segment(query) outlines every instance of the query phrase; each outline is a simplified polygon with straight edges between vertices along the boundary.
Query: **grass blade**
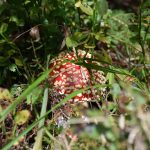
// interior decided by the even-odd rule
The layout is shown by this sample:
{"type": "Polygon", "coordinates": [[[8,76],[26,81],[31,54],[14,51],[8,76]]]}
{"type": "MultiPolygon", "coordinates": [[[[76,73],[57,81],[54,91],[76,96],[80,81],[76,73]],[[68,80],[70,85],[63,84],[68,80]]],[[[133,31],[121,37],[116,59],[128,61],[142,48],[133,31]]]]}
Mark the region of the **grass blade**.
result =
{"type": "Polygon", "coordinates": [[[0,117],[0,122],[4,120],[10,112],[14,110],[14,109],[17,105],[19,103],[25,98],[26,98],[27,95],[36,87],[44,80],[45,80],[47,76],[48,76],[51,71],[52,70],[47,70],[49,71],[46,71],[36,80],[19,96],[16,100],[3,111],[1,112],[0,117]]]}

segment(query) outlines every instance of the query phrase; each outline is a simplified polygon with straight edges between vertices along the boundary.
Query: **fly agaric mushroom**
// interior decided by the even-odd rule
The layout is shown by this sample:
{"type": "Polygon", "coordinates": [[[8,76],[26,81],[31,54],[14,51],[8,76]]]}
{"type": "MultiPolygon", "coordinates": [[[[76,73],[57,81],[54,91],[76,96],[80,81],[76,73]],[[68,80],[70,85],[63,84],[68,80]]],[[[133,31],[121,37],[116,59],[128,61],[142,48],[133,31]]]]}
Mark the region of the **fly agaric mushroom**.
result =
{"type": "MultiPolygon", "coordinates": [[[[82,66],[76,64],[72,62],[66,61],[68,62],[63,63],[66,58],[66,60],[75,61],[79,59],[77,58],[84,58],[86,54],[86,58],[90,58],[92,57],[90,53],[86,53],[85,51],[79,50],[76,52],[68,52],[70,53],[61,52],[56,58],[52,59],[51,63],[50,64],[50,68],[54,68],[53,69],[49,76],[49,82],[52,86],[55,91],[56,92],[60,95],[64,95],[65,96],[77,90],[96,84],[105,84],[106,80],[102,71],[91,69],[91,74],[88,69],[82,66]]],[[[90,89],[86,91],[83,93],[77,95],[69,101],[72,103],[80,102],[91,101],[97,99],[99,99],[103,94],[105,89],[104,88],[99,91],[96,89],[90,89]]]]}
{"type": "MultiPolygon", "coordinates": [[[[86,54],[86,58],[90,58],[92,57],[90,53],[85,53],[87,52],[79,50],[76,52],[68,52],[70,53],[61,52],[56,58],[52,59],[51,63],[50,64],[50,68],[52,68],[52,70],[48,78],[49,82],[53,88],[54,89],[50,90],[49,97],[50,97],[52,106],[58,103],[66,96],[77,90],[96,84],[105,84],[106,80],[102,71],[100,71],[92,69],[90,71],[86,68],[82,66],[78,65],[72,62],[81,58],[81,59],[85,57],[86,54]],[[65,61],[63,60],[71,60],[69,61],[63,62],[65,61]]],[[[70,133],[67,121],[70,117],[74,115],[76,116],[76,115],[81,112],[76,112],[75,108],[80,107],[78,111],[82,110],[80,116],[85,116],[84,112],[85,106],[77,105],[80,104],[84,104],[82,103],[77,103],[80,102],[85,102],[94,100],[98,99],[103,96],[105,92],[105,88],[99,89],[95,89],[91,88],[91,89],[79,94],[72,98],[72,99],[57,110],[53,112],[54,114],[54,120],[57,126],[65,128],[65,132],[60,133],[60,135],[62,135],[66,134],[69,138],[74,139],[71,137],[76,137],[72,132],[70,133]]],[[[87,60],[86,63],[88,63],[87,60]]],[[[92,62],[95,63],[97,62],[92,62]]]]}

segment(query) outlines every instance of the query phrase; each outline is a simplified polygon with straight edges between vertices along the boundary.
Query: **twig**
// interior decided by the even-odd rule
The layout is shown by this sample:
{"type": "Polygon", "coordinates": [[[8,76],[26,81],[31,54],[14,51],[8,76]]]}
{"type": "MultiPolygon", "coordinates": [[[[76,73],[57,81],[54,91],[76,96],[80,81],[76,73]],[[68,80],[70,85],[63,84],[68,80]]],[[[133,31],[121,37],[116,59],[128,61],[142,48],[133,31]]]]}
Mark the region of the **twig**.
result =
{"type": "Polygon", "coordinates": [[[14,42],[19,38],[30,31],[32,31],[30,30],[34,27],[37,27],[41,25],[42,24],[37,24],[39,25],[34,26],[31,28],[20,34],[12,40],[14,42]]]}

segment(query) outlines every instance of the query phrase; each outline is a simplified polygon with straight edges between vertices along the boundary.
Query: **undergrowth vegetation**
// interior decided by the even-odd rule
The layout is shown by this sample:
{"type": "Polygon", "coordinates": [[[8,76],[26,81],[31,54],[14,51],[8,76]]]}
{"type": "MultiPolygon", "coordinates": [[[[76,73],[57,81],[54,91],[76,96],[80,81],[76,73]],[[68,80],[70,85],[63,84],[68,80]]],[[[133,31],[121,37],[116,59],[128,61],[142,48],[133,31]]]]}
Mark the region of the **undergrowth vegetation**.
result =
{"type": "Polygon", "coordinates": [[[133,11],[130,7],[126,10],[120,9],[110,9],[111,4],[104,0],[50,0],[4,0],[0,2],[0,140],[0,149],[5,150],[9,149],[16,150],[27,149],[42,150],[107,150],[148,150],[150,146],[150,48],[150,4],[149,0],[145,1],[140,0],[137,9],[133,11]],[[49,84],[49,75],[54,68],[49,69],[50,61],[64,51],[68,53],[74,50],[77,54],[78,50],[83,50],[87,53],[92,54],[91,58],[78,59],[74,63],[87,68],[88,70],[93,69],[104,72],[107,82],[102,85],[98,84],[92,85],[79,89],[64,97],[55,105],[51,105],[52,99],[49,98],[49,92],[54,88],[49,84]],[[62,120],[66,127],[60,126],[56,122],[54,113],[72,98],[81,93],[85,92],[92,87],[94,89],[105,88],[106,92],[105,96],[95,101],[84,104],[72,106],[76,109],[75,114],[66,121],[62,120]],[[99,63],[100,66],[93,64],[92,61],[99,63]],[[85,60],[91,62],[87,64],[85,60]]]}

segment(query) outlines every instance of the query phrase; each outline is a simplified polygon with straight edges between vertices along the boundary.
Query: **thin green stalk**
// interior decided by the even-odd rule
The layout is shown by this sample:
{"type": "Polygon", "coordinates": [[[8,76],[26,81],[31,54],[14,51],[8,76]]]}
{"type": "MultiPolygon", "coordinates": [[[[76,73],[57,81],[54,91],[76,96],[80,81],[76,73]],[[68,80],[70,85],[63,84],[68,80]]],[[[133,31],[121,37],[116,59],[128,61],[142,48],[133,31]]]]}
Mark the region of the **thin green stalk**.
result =
{"type": "Polygon", "coordinates": [[[30,92],[31,94],[31,91],[35,88],[44,80],[45,80],[45,79],[49,74],[51,71],[52,70],[48,70],[46,71],[36,80],[19,96],[15,101],[4,110],[0,113],[0,122],[4,120],[10,112],[12,112],[19,103],[25,98],[26,98],[26,97],[30,92]]]}
{"type": "MultiPolygon", "coordinates": [[[[44,126],[45,118],[43,118],[43,119],[39,121],[39,123],[38,128],[41,130],[39,130],[35,139],[35,141],[34,145],[33,150],[42,150],[42,141],[44,130],[44,128],[41,128],[44,126]]],[[[44,91],[43,101],[42,106],[40,117],[44,116],[46,112],[47,105],[48,99],[48,85],[46,85],[46,87],[44,91]]]]}
{"type": "Polygon", "coordinates": [[[40,63],[36,53],[36,51],[33,40],[31,38],[31,43],[33,50],[34,55],[36,62],[40,68],[41,69],[44,71],[45,69],[40,63]]]}
{"type": "Polygon", "coordinates": [[[49,138],[53,140],[55,142],[60,145],[62,145],[62,143],[57,140],[45,127],[45,132],[49,138]]]}
{"type": "Polygon", "coordinates": [[[149,23],[145,31],[146,31],[143,42],[145,43],[149,30],[150,26],[150,21],[149,23]]]}
{"type": "Polygon", "coordinates": [[[145,52],[143,44],[143,41],[141,35],[142,21],[142,17],[141,12],[142,14],[141,10],[141,6],[140,5],[139,12],[139,29],[138,30],[139,34],[138,32],[139,36],[139,44],[141,45],[143,57],[142,60],[143,58],[143,62],[144,64],[145,56],[145,52]]]}
{"type": "MultiPolygon", "coordinates": [[[[37,134],[34,145],[33,150],[42,150],[42,141],[44,132],[44,128],[41,128],[44,126],[45,118],[43,118],[43,119],[39,121],[39,123],[38,128],[40,129],[37,134]]],[[[46,82],[45,86],[46,85],[44,92],[44,94],[43,99],[41,112],[40,117],[44,116],[46,112],[47,108],[48,98],[48,88],[49,90],[48,85],[48,81],[47,79],[45,80],[46,82]]],[[[50,57],[48,54],[46,64],[46,68],[48,71],[50,57]]]]}
{"type": "Polygon", "coordinates": [[[144,56],[146,56],[145,52],[144,43],[144,38],[143,40],[141,35],[142,25],[142,5],[141,3],[139,10],[139,27],[138,31],[139,33],[138,32],[139,36],[139,43],[141,47],[142,51],[142,56],[143,54],[142,60],[141,60],[144,67],[144,71],[143,69],[144,73],[144,77],[145,83],[149,83],[147,82],[148,80],[146,76],[148,76],[146,74],[147,70],[145,62],[146,57],[144,56]]]}
{"type": "MultiPolygon", "coordinates": [[[[80,25],[80,29],[82,26],[81,17],[80,16],[80,12],[79,8],[76,8],[77,15],[77,19],[76,17],[79,27],[80,25]]],[[[77,1],[78,0],[73,1],[76,3],[77,1]]]]}

